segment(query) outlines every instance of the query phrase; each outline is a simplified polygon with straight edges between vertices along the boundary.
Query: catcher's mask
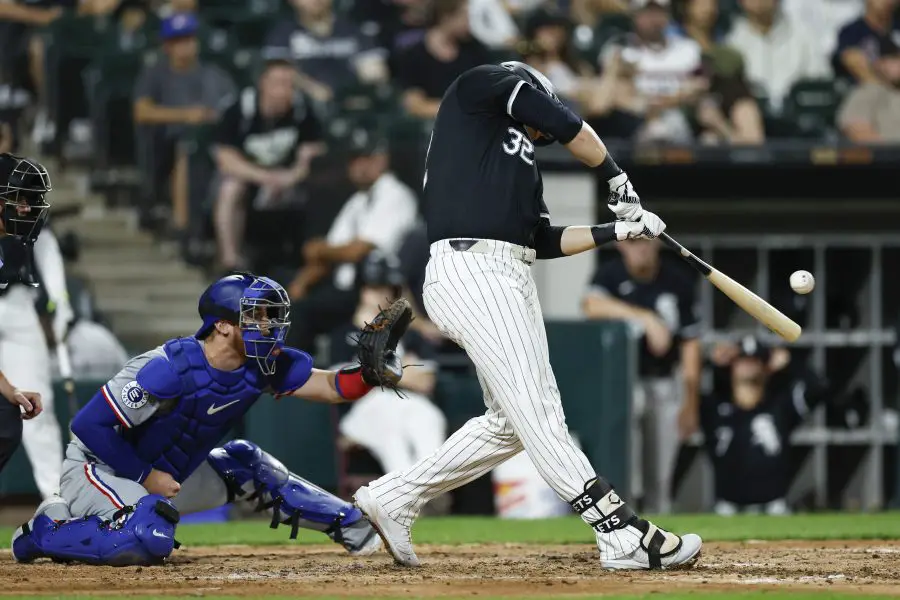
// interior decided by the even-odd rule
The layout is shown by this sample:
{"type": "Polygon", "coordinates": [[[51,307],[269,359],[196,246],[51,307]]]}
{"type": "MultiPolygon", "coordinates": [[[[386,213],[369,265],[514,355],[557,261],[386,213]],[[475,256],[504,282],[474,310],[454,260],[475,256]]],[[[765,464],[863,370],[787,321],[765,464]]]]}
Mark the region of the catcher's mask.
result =
{"type": "Polygon", "coordinates": [[[282,286],[270,278],[241,273],[225,277],[211,284],[200,298],[199,311],[204,323],[195,336],[202,339],[210,333],[217,321],[224,320],[236,324],[240,329],[246,356],[256,360],[263,374],[270,375],[275,374],[275,360],[284,343],[290,324],[290,299],[282,286]]]}
{"type": "Polygon", "coordinates": [[[52,189],[48,173],[44,166],[33,160],[5,153],[0,155],[0,199],[3,203],[2,219],[7,234],[32,242],[36,240],[46,220],[50,206],[44,196],[52,189]]]}
{"type": "MultiPolygon", "coordinates": [[[[555,91],[555,87],[545,75],[530,65],[517,61],[502,62],[500,66],[514,73],[527,83],[539,91],[549,96],[556,102],[561,103],[555,91]]],[[[539,146],[545,146],[553,144],[556,139],[545,132],[541,132],[542,136],[537,139],[533,140],[534,145],[539,146]]]]}

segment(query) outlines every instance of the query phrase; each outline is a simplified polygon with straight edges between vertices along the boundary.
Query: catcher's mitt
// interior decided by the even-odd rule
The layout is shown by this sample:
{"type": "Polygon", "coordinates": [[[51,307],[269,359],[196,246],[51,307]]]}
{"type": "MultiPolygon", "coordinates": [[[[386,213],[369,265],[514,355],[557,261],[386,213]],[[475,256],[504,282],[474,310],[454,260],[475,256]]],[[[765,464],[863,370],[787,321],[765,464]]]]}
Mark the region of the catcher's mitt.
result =
{"type": "Polygon", "coordinates": [[[357,357],[361,367],[362,377],[369,386],[396,389],[402,375],[403,368],[399,357],[395,352],[398,342],[407,329],[413,318],[411,306],[406,299],[400,298],[384,309],[369,323],[361,331],[357,339],[357,357]]]}

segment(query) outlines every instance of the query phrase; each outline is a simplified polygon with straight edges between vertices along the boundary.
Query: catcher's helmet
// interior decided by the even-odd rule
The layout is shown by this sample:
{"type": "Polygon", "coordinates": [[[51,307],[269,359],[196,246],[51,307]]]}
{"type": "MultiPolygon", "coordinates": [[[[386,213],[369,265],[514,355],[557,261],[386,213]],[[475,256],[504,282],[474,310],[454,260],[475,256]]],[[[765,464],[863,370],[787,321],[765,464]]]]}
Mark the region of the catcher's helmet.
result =
{"type": "MultiPolygon", "coordinates": [[[[555,91],[555,88],[548,78],[541,72],[527,64],[517,61],[502,62],[500,66],[514,73],[527,83],[537,90],[547,95],[557,102],[562,104],[555,91]]],[[[545,132],[541,132],[542,136],[534,141],[535,145],[541,146],[550,145],[557,140],[545,132]]]]}
{"type": "Polygon", "coordinates": [[[212,330],[217,321],[226,321],[239,326],[247,358],[256,358],[262,373],[270,375],[275,372],[275,358],[282,347],[290,325],[290,301],[284,288],[272,279],[247,273],[238,273],[220,279],[209,286],[201,296],[197,309],[204,323],[194,336],[200,339],[205,338],[212,330]]]}
{"type": "Polygon", "coordinates": [[[379,287],[384,286],[400,288],[404,285],[405,279],[400,268],[400,262],[398,258],[390,254],[385,253],[379,250],[372,250],[359,264],[357,270],[357,282],[359,287],[366,286],[379,287]]]}
{"type": "Polygon", "coordinates": [[[7,234],[32,242],[36,240],[46,220],[50,206],[44,196],[52,189],[50,179],[45,167],[36,161],[3,152],[0,156],[0,200],[3,204],[2,220],[7,234]]]}

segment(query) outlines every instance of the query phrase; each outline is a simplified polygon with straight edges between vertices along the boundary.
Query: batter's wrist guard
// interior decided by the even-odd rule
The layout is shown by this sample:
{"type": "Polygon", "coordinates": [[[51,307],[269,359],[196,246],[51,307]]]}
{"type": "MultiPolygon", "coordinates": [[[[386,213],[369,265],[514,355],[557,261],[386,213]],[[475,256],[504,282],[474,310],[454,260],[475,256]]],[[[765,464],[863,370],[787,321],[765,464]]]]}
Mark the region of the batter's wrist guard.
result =
{"type": "Polygon", "coordinates": [[[618,240],[615,228],[616,222],[591,226],[591,233],[595,246],[599,247],[607,243],[618,240]]]}
{"type": "Polygon", "coordinates": [[[623,171],[614,160],[608,151],[607,154],[602,163],[597,167],[601,177],[607,182],[617,176],[623,173],[623,171]]]}
{"type": "Polygon", "coordinates": [[[595,530],[601,533],[606,533],[623,528],[637,520],[637,516],[614,491],[611,485],[602,478],[598,478],[585,484],[585,491],[569,503],[580,516],[595,507],[603,518],[589,523],[595,530]]]}

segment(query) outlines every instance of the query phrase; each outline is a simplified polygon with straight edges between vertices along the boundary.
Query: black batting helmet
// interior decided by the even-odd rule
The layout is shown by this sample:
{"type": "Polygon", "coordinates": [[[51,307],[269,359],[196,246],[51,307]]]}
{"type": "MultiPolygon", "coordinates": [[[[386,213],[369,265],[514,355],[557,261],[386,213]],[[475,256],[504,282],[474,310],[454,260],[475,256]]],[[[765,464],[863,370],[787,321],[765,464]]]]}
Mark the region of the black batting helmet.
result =
{"type": "Polygon", "coordinates": [[[36,240],[46,220],[50,206],[44,196],[53,188],[46,168],[36,161],[3,152],[0,156],[0,200],[3,204],[2,220],[7,234],[32,242],[36,240]]]}
{"type": "Polygon", "coordinates": [[[500,66],[514,73],[538,90],[548,95],[555,100],[560,101],[555,92],[555,88],[548,78],[538,70],[525,63],[517,61],[502,62],[500,66]]]}

